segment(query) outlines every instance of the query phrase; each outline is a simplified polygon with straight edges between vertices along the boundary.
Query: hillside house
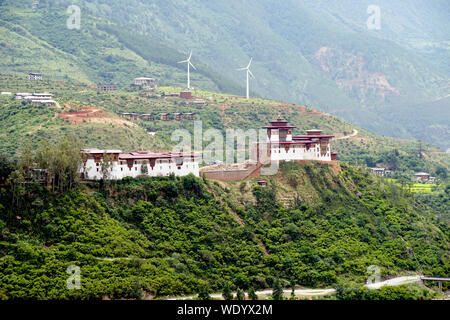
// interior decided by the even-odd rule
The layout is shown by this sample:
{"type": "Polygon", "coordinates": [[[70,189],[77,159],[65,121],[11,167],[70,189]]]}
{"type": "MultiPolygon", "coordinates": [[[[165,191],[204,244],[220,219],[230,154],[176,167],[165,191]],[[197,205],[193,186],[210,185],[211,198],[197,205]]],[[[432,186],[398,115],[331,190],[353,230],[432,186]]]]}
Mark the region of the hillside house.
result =
{"type": "Polygon", "coordinates": [[[195,120],[195,113],[184,113],[183,115],[185,120],[195,120]]]}
{"type": "Polygon", "coordinates": [[[259,186],[264,187],[268,186],[267,185],[267,181],[265,180],[261,180],[257,182],[259,186]]]}
{"type": "Polygon", "coordinates": [[[182,119],[182,113],[173,113],[174,119],[177,121],[181,121],[182,119]]]}
{"type": "Polygon", "coordinates": [[[101,165],[105,154],[110,156],[112,160],[111,166],[106,170],[106,178],[112,180],[119,180],[125,177],[146,177],[167,176],[171,174],[178,176],[185,176],[192,173],[196,176],[199,176],[198,154],[170,153],[153,153],[145,151],[141,152],[132,152],[124,155],[120,150],[83,149],[82,151],[85,160],[80,171],[82,178],[86,180],[100,180],[104,177],[102,172],[101,165]]]}
{"type": "Polygon", "coordinates": [[[140,92],[140,96],[148,98],[153,97],[155,97],[156,96],[153,89],[145,89],[140,92]]]}
{"type": "Polygon", "coordinates": [[[154,119],[154,115],[152,114],[144,114],[140,115],[141,120],[149,121],[153,121],[154,119]]]}
{"type": "Polygon", "coordinates": [[[31,100],[32,105],[41,105],[54,106],[56,105],[56,101],[52,100],[31,100]]]}
{"type": "Polygon", "coordinates": [[[206,103],[207,102],[203,99],[196,99],[192,101],[191,104],[196,105],[205,105],[206,103]]]}
{"type": "Polygon", "coordinates": [[[103,84],[101,85],[97,85],[97,89],[101,90],[102,91],[114,91],[118,89],[118,86],[116,85],[103,84]]]}
{"type": "Polygon", "coordinates": [[[192,99],[192,92],[190,91],[182,91],[181,93],[180,91],[179,97],[183,99],[192,99]]]}
{"type": "Polygon", "coordinates": [[[378,176],[383,177],[385,176],[386,172],[386,168],[382,168],[374,167],[375,168],[370,168],[372,173],[378,176]]]}
{"type": "Polygon", "coordinates": [[[154,78],[140,77],[139,78],[135,78],[134,81],[135,86],[137,86],[147,88],[154,88],[155,86],[155,80],[154,78]]]}
{"type": "Polygon", "coordinates": [[[161,120],[166,121],[170,121],[171,119],[170,114],[166,113],[160,113],[159,115],[161,120]]]}
{"type": "Polygon", "coordinates": [[[53,95],[49,93],[35,93],[32,95],[35,100],[52,100],[53,95]]]}
{"type": "Polygon", "coordinates": [[[180,97],[180,94],[178,93],[167,93],[169,94],[163,93],[162,96],[165,97],[180,97]]]}
{"type": "Polygon", "coordinates": [[[30,93],[16,93],[15,95],[15,99],[18,100],[23,100],[26,98],[24,97],[32,96],[32,94],[30,93]]]}
{"type": "Polygon", "coordinates": [[[130,119],[133,120],[138,120],[140,117],[138,113],[130,113],[129,116],[130,119]]]}
{"type": "Polygon", "coordinates": [[[139,115],[136,113],[128,113],[120,112],[122,113],[118,113],[119,117],[124,118],[130,120],[137,120],[139,119],[139,115]]]}
{"type": "Polygon", "coordinates": [[[52,94],[48,93],[33,93],[35,94],[27,93],[16,93],[15,98],[17,100],[24,100],[33,104],[34,105],[39,105],[43,104],[48,105],[56,105],[56,101],[52,100],[52,94]]]}
{"type": "Polygon", "coordinates": [[[43,74],[39,73],[29,73],[28,75],[28,79],[31,80],[35,81],[39,80],[43,80],[43,74]]]}
{"type": "Polygon", "coordinates": [[[426,182],[430,180],[430,174],[424,172],[420,172],[415,174],[415,180],[418,181],[422,181],[426,182]]]}

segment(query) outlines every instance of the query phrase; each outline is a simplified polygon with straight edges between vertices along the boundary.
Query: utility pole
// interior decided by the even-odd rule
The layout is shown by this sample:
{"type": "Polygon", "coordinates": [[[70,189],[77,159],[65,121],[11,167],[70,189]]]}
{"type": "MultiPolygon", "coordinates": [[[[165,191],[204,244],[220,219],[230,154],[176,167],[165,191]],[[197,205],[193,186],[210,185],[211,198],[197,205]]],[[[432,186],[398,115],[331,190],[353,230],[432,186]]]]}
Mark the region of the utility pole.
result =
{"type": "Polygon", "coordinates": [[[423,159],[422,151],[423,153],[422,143],[423,142],[419,141],[419,148],[418,152],[420,160],[421,159],[423,159]]]}

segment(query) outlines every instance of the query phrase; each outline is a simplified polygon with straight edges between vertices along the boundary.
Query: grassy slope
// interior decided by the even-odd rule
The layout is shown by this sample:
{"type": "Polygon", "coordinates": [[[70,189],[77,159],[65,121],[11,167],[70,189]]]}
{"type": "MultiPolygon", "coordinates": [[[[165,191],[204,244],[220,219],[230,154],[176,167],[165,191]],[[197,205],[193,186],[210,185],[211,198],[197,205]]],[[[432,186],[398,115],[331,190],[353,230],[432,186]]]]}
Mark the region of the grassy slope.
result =
{"type": "MultiPolygon", "coordinates": [[[[140,97],[138,91],[126,90],[104,93],[91,88],[69,82],[57,83],[53,81],[39,82],[24,80],[14,76],[4,75],[0,80],[1,91],[24,92],[34,92],[49,91],[54,93],[57,100],[62,107],[68,103],[73,106],[92,106],[106,110],[111,118],[119,120],[114,112],[158,113],[163,112],[195,112],[198,120],[202,120],[204,130],[215,128],[223,132],[228,128],[248,130],[253,129],[257,130],[278,116],[284,117],[297,127],[293,134],[302,134],[305,129],[318,128],[329,134],[334,134],[336,138],[352,134],[356,128],[358,134],[347,139],[336,140],[332,141],[332,149],[339,152],[339,158],[344,161],[377,162],[381,165],[389,165],[394,150],[398,150],[397,165],[399,171],[428,171],[437,166],[449,167],[449,156],[427,144],[423,145],[423,160],[417,157],[418,143],[410,140],[403,140],[376,135],[328,114],[304,106],[257,98],[253,98],[248,101],[240,97],[204,91],[195,90],[192,95],[205,98],[208,103],[204,106],[184,105],[186,101],[178,98],[150,99],[140,97]]],[[[171,141],[171,135],[174,130],[182,128],[193,133],[193,123],[188,121],[125,122],[125,125],[118,126],[96,124],[70,125],[54,117],[55,110],[50,111],[43,107],[27,107],[22,116],[19,112],[14,119],[14,126],[8,126],[8,117],[14,113],[14,107],[17,103],[9,101],[10,97],[3,97],[3,147],[9,154],[13,153],[27,132],[33,132],[29,135],[33,140],[53,136],[52,130],[59,130],[58,135],[64,132],[73,132],[81,138],[86,147],[120,148],[125,151],[140,149],[167,150],[175,143],[171,141]],[[31,110],[41,116],[37,119],[25,115],[31,110]],[[149,136],[144,130],[157,132],[156,136],[149,136]],[[93,129],[98,134],[91,134],[93,129]]],[[[182,89],[171,87],[161,87],[158,92],[178,92],[182,89]]]]}
{"type": "MultiPolygon", "coordinates": [[[[0,47],[1,65],[3,70],[11,73],[22,74],[32,71],[44,73],[49,79],[69,79],[90,83],[112,83],[124,85],[129,85],[134,77],[145,76],[150,76],[167,81],[172,84],[182,85],[185,81],[185,66],[175,63],[185,58],[184,54],[157,41],[138,35],[134,32],[118,26],[105,19],[95,17],[83,12],[83,21],[81,30],[69,30],[66,26],[67,15],[64,7],[60,7],[58,3],[46,4],[42,2],[40,10],[33,10],[29,1],[18,1],[12,5],[6,3],[2,5],[0,12],[0,24],[2,31],[0,38],[0,47]]],[[[205,65],[198,63],[199,73],[193,74],[192,79],[196,84],[211,90],[217,90],[222,89],[226,91],[237,90],[235,85],[208,69],[205,65]]]]}
{"type": "MultiPolygon", "coordinates": [[[[82,123],[78,125],[73,125],[57,116],[57,114],[67,109],[64,103],[64,99],[57,98],[60,107],[50,107],[34,106],[11,100],[11,96],[1,96],[0,122],[2,123],[0,133],[1,153],[13,155],[17,152],[17,147],[26,140],[30,140],[35,147],[42,140],[54,140],[63,135],[72,134],[76,136],[85,147],[93,147],[108,148],[112,146],[126,150],[139,150],[143,149],[162,150],[168,150],[168,144],[157,137],[152,137],[142,128],[130,122],[102,123],[82,123]]],[[[69,83],[51,83],[45,82],[37,84],[28,82],[29,86],[23,86],[23,81],[18,81],[19,87],[15,86],[15,82],[9,78],[7,80],[3,79],[2,83],[7,83],[9,90],[25,92],[35,92],[49,91],[58,93],[69,92],[76,97],[76,92],[83,91],[91,95],[97,95],[96,90],[82,86],[76,86],[69,83]]],[[[108,117],[117,120],[114,114],[107,112],[108,117]]],[[[79,106],[74,99],[69,101],[75,106],[79,106]]]]}

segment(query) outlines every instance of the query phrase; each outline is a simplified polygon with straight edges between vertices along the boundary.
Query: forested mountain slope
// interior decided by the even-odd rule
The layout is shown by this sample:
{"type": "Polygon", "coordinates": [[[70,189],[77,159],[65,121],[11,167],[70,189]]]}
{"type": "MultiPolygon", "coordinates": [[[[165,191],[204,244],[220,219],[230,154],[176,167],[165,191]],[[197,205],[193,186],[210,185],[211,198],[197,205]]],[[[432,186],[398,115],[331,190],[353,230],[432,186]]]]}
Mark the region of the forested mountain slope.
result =
{"type": "Polygon", "coordinates": [[[128,179],[107,185],[83,185],[55,194],[39,186],[30,184],[18,195],[4,186],[0,187],[0,298],[69,299],[140,298],[144,292],[146,297],[196,293],[204,287],[219,293],[228,281],[232,288],[270,288],[278,277],[284,286],[293,282],[297,285],[316,287],[334,286],[343,281],[352,280],[362,283],[367,277],[367,266],[379,265],[383,277],[411,273],[443,276],[449,273],[449,229],[430,213],[426,206],[413,200],[411,195],[359,169],[345,166],[340,174],[321,164],[301,165],[283,165],[279,175],[271,178],[268,188],[256,187],[256,179],[249,180],[242,184],[221,184],[189,176],[181,178],[128,179]],[[67,269],[70,264],[81,267],[81,290],[66,290],[67,269]],[[285,196],[292,196],[292,201],[286,201],[285,196]]]}

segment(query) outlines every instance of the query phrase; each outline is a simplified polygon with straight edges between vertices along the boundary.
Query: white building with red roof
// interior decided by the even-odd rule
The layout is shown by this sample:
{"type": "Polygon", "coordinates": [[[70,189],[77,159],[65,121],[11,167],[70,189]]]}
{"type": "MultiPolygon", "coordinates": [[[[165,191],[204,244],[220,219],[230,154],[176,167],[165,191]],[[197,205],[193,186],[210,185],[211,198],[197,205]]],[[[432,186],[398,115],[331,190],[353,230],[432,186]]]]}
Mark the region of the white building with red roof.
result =
{"type": "Polygon", "coordinates": [[[292,130],[297,127],[288,125],[288,121],[280,119],[270,121],[270,126],[265,126],[262,128],[267,129],[267,140],[266,145],[268,154],[268,158],[272,161],[299,161],[301,160],[332,161],[332,155],[330,147],[330,141],[335,136],[322,134],[322,130],[312,129],[306,131],[306,135],[293,136],[292,130]]]}
{"type": "Polygon", "coordinates": [[[82,152],[84,156],[84,162],[80,172],[85,180],[99,180],[103,179],[105,174],[107,179],[118,180],[128,177],[147,177],[168,176],[173,173],[176,176],[185,176],[191,173],[199,177],[199,167],[198,160],[199,154],[173,153],[153,153],[145,151],[141,152],[133,152],[124,154],[119,150],[84,149],[82,152]],[[102,172],[102,162],[110,161],[110,164],[105,172],[102,172]],[[107,157],[105,161],[105,154],[107,157]]]}

